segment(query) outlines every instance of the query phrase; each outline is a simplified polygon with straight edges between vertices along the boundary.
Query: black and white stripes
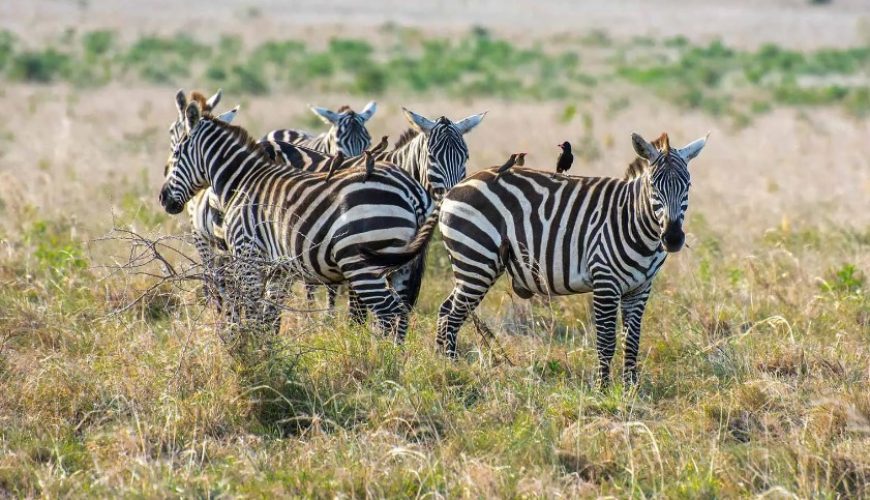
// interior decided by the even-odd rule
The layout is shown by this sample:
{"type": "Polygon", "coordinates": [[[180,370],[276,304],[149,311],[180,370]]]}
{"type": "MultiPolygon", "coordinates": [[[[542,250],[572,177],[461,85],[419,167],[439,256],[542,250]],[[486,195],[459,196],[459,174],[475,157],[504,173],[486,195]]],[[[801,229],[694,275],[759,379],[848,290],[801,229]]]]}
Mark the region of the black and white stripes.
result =
{"type": "MultiPolygon", "coordinates": [[[[557,177],[526,168],[515,168],[497,177],[494,168],[477,173],[456,185],[442,200],[439,226],[452,264],[455,283],[452,292],[440,307],[437,328],[437,344],[447,354],[455,357],[457,331],[500,276],[507,270],[516,293],[525,299],[535,294],[549,296],[592,292],[602,384],[610,381],[610,362],[615,350],[617,310],[621,307],[625,326],[625,380],[635,381],[641,320],[653,279],[669,252],[679,251],[684,241],[682,223],[687,206],[690,181],[687,163],[699,153],[707,139],[700,139],[681,149],[671,149],[664,134],[655,147],[636,134],[632,136],[635,151],[651,165],[632,180],[565,176],[557,177]]],[[[398,253],[366,251],[369,264],[389,268],[414,257],[416,248],[411,246],[398,253]]]]}
{"type": "Polygon", "coordinates": [[[192,197],[210,186],[223,213],[223,229],[228,249],[239,260],[233,276],[244,300],[235,305],[234,318],[245,317],[274,324],[276,316],[264,300],[266,289],[275,294],[272,301],[280,301],[281,289],[272,289],[267,281],[286,282],[283,277],[300,278],[309,282],[336,283],[348,281],[354,299],[374,313],[382,330],[393,333],[401,341],[407,326],[407,309],[379,273],[363,261],[359,253],[359,245],[386,250],[404,247],[432,208],[431,196],[415,180],[393,165],[379,162],[369,182],[360,182],[360,173],[354,170],[340,171],[326,184],[323,174],[314,174],[275,163],[243,130],[202,114],[200,102],[192,101],[184,108],[187,133],[170,158],[166,180],[160,194],[161,203],[168,213],[178,213],[192,197]],[[279,267],[270,269],[268,278],[254,262],[282,263],[279,267]]]}

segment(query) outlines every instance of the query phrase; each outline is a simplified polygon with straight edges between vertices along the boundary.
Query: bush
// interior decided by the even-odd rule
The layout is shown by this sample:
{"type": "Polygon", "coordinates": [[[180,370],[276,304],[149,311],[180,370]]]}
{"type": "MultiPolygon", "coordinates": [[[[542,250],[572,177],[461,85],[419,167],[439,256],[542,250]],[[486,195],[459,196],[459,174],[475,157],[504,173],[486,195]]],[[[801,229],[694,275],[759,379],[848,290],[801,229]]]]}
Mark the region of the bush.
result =
{"type": "Polygon", "coordinates": [[[25,51],[13,57],[10,73],[14,79],[33,82],[47,83],[63,77],[64,74],[69,70],[70,62],[70,57],[51,48],[40,51],[25,51]]]}

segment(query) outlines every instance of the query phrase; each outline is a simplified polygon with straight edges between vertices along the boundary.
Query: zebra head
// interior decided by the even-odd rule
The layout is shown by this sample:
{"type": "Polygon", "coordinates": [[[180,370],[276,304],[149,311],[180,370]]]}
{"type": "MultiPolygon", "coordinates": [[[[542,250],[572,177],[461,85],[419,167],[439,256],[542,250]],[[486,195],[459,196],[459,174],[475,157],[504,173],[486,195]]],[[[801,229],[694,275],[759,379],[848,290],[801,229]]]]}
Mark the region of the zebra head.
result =
{"type": "Polygon", "coordinates": [[[180,140],[175,146],[165,168],[165,179],[159,195],[159,201],[168,214],[179,214],[191,198],[208,185],[206,168],[200,155],[194,153],[196,138],[195,133],[203,118],[201,103],[197,100],[193,100],[184,107],[183,128],[180,140]]]}
{"type": "Polygon", "coordinates": [[[328,139],[328,154],[334,154],[340,151],[347,157],[357,156],[370,146],[371,140],[370,135],[366,128],[365,124],[376,112],[377,106],[375,102],[371,100],[360,113],[356,113],[347,106],[341,107],[337,113],[325,108],[310,106],[310,109],[326,123],[332,126],[327,133],[328,139]]]}
{"type": "Polygon", "coordinates": [[[479,124],[485,116],[486,112],[470,116],[458,122],[454,122],[443,116],[434,121],[402,107],[407,120],[411,123],[412,127],[425,136],[426,146],[426,157],[427,170],[424,185],[438,200],[450,189],[466,176],[466,165],[469,158],[469,151],[463,136],[479,124]]]}
{"type": "Polygon", "coordinates": [[[685,241],[685,234],[682,227],[688,205],[688,194],[691,183],[688,162],[697,156],[705,145],[709,134],[679,149],[670,148],[667,134],[663,134],[652,145],[635,132],[632,136],[633,147],[638,155],[649,162],[648,174],[650,183],[650,204],[661,229],[661,241],[666,251],[675,253],[681,249],[685,241]]]}

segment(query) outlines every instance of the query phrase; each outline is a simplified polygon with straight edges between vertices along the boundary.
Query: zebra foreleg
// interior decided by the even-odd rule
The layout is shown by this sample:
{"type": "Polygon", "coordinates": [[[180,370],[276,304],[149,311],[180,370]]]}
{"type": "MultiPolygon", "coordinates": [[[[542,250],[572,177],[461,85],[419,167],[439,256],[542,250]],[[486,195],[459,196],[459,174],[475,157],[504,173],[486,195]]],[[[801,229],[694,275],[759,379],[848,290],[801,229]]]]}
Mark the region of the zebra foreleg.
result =
{"type": "Polygon", "coordinates": [[[624,371],[623,375],[625,384],[635,384],[638,378],[637,371],[637,358],[641,333],[641,327],[642,319],[651,288],[651,282],[646,284],[640,289],[635,291],[631,294],[623,296],[621,300],[622,315],[625,339],[624,354],[624,371]]]}
{"type": "Polygon", "coordinates": [[[593,298],[593,307],[596,332],[596,344],[599,362],[599,382],[601,389],[610,386],[610,365],[615,351],[616,325],[616,320],[620,297],[616,287],[610,282],[594,283],[593,298]]]}
{"type": "Polygon", "coordinates": [[[204,273],[204,293],[207,303],[214,304],[218,311],[221,312],[223,305],[222,297],[219,283],[224,281],[222,276],[223,270],[219,268],[219,263],[213,247],[209,241],[202,235],[195,231],[193,235],[193,242],[202,263],[204,273]]]}
{"type": "Polygon", "coordinates": [[[281,314],[287,298],[287,292],[292,285],[292,281],[289,277],[288,273],[281,271],[276,271],[270,275],[266,287],[263,313],[263,319],[266,325],[270,326],[273,333],[280,332],[281,314]]]}

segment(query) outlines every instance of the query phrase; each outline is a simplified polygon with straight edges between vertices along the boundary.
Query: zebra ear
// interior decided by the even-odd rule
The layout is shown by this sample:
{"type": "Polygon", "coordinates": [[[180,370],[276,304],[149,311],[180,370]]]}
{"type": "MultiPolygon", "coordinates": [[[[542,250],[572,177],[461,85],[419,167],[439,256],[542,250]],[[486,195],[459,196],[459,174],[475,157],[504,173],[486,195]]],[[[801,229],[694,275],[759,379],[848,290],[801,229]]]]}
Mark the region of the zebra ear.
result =
{"type": "Polygon", "coordinates": [[[413,127],[423,134],[428,134],[437,123],[426,118],[403,107],[402,109],[406,118],[413,127]]]}
{"type": "Polygon", "coordinates": [[[480,123],[487,113],[485,110],[483,113],[472,115],[460,121],[455,124],[462,134],[465,134],[475,127],[480,123]]]}
{"type": "Polygon", "coordinates": [[[375,101],[370,101],[365,107],[359,114],[363,121],[368,121],[375,113],[377,109],[377,105],[375,101]]]}
{"type": "Polygon", "coordinates": [[[688,162],[696,157],[704,147],[708,138],[709,138],[710,132],[708,132],[705,137],[696,140],[690,143],[682,148],[678,150],[678,154],[688,163],[688,162]]]}
{"type": "Polygon", "coordinates": [[[646,141],[643,137],[636,133],[632,133],[632,144],[637,155],[645,159],[651,163],[658,157],[659,153],[657,149],[653,145],[646,141]]]}
{"type": "Polygon", "coordinates": [[[231,123],[237,114],[241,106],[237,105],[237,106],[217,116],[216,119],[220,120],[226,123],[231,123]]]}
{"type": "Polygon", "coordinates": [[[340,119],[340,115],[328,109],[311,105],[309,107],[313,113],[319,116],[325,123],[330,124],[334,124],[340,119]]]}
{"type": "Polygon", "coordinates": [[[206,102],[206,106],[208,110],[213,110],[217,106],[221,99],[222,95],[222,89],[218,89],[216,93],[209,98],[206,102]]]}
{"type": "Polygon", "coordinates": [[[185,123],[189,132],[198,123],[201,118],[201,111],[199,103],[195,101],[191,101],[185,109],[185,116],[186,120],[185,123]]]}
{"type": "Polygon", "coordinates": [[[179,116],[183,116],[185,108],[187,103],[187,99],[185,93],[183,89],[179,89],[176,94],[175,99],[177,107],[179,114],[179,116]]]}

